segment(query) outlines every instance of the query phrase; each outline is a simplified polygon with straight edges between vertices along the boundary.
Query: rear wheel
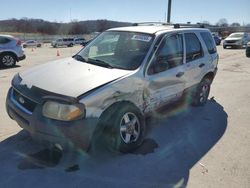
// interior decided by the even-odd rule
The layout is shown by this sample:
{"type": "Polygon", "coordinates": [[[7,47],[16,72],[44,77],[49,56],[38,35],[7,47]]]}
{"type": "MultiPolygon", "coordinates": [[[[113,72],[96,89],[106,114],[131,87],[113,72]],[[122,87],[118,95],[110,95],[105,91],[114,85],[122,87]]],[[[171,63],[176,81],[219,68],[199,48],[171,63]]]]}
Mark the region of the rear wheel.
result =
{"type": "Polygon", "coordinates": [[[195,106],[202,106],[206,104],[209,94],[210,90],[211,82],[211,80],[207,78],[204,78],[199,84],[196,89],[195,94],[194,92],[192,104],[195,106]]]}
{"type": "Polygon", "coordinates": [[[16,59],[14,55],[12,54],[7,53],[2,55],[1,54],[0,59],[1,65],[5,67],[12,67],[16,65],[16,59]]]}

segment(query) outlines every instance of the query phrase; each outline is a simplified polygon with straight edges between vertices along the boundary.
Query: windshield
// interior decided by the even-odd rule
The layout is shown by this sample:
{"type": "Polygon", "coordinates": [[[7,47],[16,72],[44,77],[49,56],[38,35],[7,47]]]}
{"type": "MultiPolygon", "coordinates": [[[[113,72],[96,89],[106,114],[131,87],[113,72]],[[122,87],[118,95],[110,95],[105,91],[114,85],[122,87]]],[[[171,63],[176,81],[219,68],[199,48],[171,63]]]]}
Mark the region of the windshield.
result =
{"type": "Polygon", "coordinates": [[[236,33],[232,34],[228,37],[231,38],[239,38],[243,37],[243,34],[239,33],[236,33]]]}
{"type": "Polygon", "coordinates": [[[88,63],[94,64],[99,66],[106,65],[108,67],[130,70],[135,70],[140,66],[144,59],[146,55],[153,40],[153,36],[148,34],[144,34],[131,32],[125,32],[107,31],[100,35],[90,43],[82,50],[77,54],[77,60],[83,60],[88,63]]]}

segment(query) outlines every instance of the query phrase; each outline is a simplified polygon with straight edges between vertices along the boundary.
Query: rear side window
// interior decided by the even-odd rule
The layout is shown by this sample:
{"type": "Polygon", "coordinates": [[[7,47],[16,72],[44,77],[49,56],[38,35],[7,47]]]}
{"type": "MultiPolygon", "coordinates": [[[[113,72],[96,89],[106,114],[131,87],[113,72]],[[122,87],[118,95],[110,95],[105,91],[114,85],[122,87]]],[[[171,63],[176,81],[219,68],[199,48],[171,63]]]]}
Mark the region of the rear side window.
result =
{"type": "Polygon", "coordinates": [[[187,64],[189,62],[200,58],[203,57],[203,52],[200,41],[199,40],[195,34],[193,33],[186,33],[184,34],[186,46],[186,60],[187,64]]]}
{"type": "Polygon", "coordinates": [[[217,52],[215,44],[213,40],[214,40],[211,35],[210,33],[206,32],[201,32],[201,34],[200,32],[201,36],[205,43],[209,53],[212,54],[216,53],[217,52]]]}
{"type": "Polygon", "coordinates": [[[11,40],[7,38],[3,37],[0,37],[0,44],[6,44],[10,42],[11,40]]]}

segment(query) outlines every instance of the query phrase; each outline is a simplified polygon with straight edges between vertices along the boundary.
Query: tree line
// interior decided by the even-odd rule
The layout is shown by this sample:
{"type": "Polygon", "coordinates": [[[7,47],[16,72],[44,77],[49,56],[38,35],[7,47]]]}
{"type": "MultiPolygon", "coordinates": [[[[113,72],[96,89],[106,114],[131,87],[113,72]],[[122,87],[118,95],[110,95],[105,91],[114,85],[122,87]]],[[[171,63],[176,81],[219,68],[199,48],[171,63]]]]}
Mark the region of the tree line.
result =
{"type": "MultiPolygon", "coordinates": [[[[31,33],[38,33],[46,35],[69,35],[88,34],[94,32],[101,32],[114,27],[119,27],[132,25],[132,23],[125,22],[121,22],[106,20],[93,20],[83,21],[73,20],[69,23],[65,23],[51,22],[40,19],[35,19],[23,18],[21,19],[16,19],[0,20],[0,32],[8,32],[31,33]]],[[[224,17],[217,22],[215,26],[222,27],[239,27],[242,25],[236,22],[229,24],[224,17]]],[[[212,25],[207,21],[201,22],[206,25],[212,25]]],[[[250,27],[250,23],[243,26],[250,27]]]]}
{"type": "Polygon", "coordinates": [[[94,20],[82,21],[72,20],[72,22],[68,23],[63,23],[51,22],[40,19],[36,19],[22,18],[23,19],[18,19],[0,20],[0,32],[9,32],[30,33],[37,33],[51,35],[56,35],[58,34],[63,35],[67,35],[88,34],[94,32],[101,32],[106,30],[110,28],[117,27],[127,26],[131,25],[131,23],[125,22],[121,22],[106,20],[94,20]]]}

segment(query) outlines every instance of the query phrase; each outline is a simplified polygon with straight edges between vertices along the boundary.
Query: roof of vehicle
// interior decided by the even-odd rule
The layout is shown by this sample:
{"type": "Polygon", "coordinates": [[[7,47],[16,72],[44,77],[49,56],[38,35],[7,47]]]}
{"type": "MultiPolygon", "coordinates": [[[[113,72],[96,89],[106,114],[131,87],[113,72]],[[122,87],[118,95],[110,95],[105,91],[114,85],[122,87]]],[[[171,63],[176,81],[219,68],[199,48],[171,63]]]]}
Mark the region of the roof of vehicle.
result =
{"type": "Polygon", "coordinates": [[[10,35],[3,35],[1,34],[0,36],[3,37],[12,38],[16,38],[14,36],[10,35]]]}
{"type": "Polygon", "coordinates": [[[232,35],[236,35],[234,34],[244,35],[246,33],[244,32],[236,32],[229,34],[232,35]]]}
{"type": "Polygon", "coordinates": [[[192,30],[206,30],[207,32],[207,29],[201,28],[183,27],[178,28],[174,28],[174,26],[172,25],[145,25],[141,26],[134,26],[122,27],[109,29],[108,31],[122,31],[137,32],[141,33],[154,34],[158,32],[165,31],[172,31],[179,30],[177,31],[192,30]]]}

